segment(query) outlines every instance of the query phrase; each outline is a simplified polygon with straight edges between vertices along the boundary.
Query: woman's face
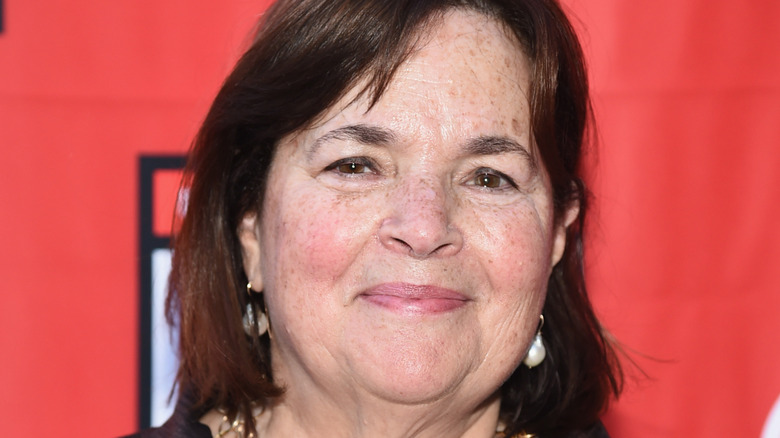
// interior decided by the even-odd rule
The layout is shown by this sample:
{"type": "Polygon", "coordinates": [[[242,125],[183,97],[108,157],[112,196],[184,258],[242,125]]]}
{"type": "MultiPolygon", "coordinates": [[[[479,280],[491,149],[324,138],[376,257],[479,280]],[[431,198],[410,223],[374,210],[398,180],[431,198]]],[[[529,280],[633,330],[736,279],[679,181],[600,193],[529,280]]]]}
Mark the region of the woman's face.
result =
{"type": "Polygon", "coordinates": [[[357,91],[353,90],[314,126],[282,140],[270,169],[262,217],[246,216],[240,228],[246,273],[254,286],[263,288],[272,327],[272,354],[275,379],[288,388],[288,397],[319,392],[335,399],[368,396],[409,404],[461,398],[478,402],[488,399],[520,363],[539,323],[548,277],[565,246],[565,227],[576,212],[555,223],[550,182],[529,132],[528,64],[518,45],[495,22],[475,13],[453,12],[434,31],[424,45],[402,66],[382,98],[369,111],[366,97],[351,103],[357,91]]]}

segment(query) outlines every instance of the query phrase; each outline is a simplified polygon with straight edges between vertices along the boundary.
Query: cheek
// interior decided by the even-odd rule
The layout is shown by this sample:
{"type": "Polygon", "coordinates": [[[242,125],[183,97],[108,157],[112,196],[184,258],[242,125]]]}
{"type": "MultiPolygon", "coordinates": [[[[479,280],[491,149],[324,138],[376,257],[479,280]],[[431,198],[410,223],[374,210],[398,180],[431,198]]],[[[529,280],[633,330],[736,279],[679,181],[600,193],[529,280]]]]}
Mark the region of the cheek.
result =
{"type": "Polygon", "coordinates": [[[308,197],[303,189],[294,193],[282,194],[268,204],[273,207],[273,214],[265,219],[264,225],[269,226],[267,234],[274,243],[267,246],[270,265],[272,270],[269,274],[285,282],[283,287],[299,287],[306,286],[309,291],[320,290],[337,280],[352,263],[370,228],[370,219],[358,213],[362,210],[350,203],[318,193],[308,197]]]}
{"type": "Polygon", "coordinates": [[[545,298],[550,270],[550,259],[552,222],[533,208],[517,209],[514,214],[494,214],[492,218],[505,218],[500,221],[484,221],[483,231],[477,235],[482,241],[480,262],[488,277],[489,289],[482,325],[489,339],[488,355],[498,368],[512,369],[522,357],[538,323],[538,316],[541,312],[545,298]]]}
{"type": "Polygon", "coordinates": [[[494,214],[491,218],[505,218],[500,221],[491,220],[483,221],[482,232],[477,234],[484,256],[480,258],[491,275],[494,289],[527,292],[539,287],[539,283],[546,280],[549,273],[550,252],[552,247],[552,225],[546,214],[540,214],[534,209],[521,209],[513,214],[494,214]]]}

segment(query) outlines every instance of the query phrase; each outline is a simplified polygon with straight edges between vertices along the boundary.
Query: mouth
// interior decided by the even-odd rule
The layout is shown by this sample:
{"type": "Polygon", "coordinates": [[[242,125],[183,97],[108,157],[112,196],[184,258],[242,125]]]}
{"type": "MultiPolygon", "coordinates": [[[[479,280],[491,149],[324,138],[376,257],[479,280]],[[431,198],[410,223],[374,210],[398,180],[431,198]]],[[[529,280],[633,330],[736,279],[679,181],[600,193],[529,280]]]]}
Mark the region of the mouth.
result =
{"type": "Polygon", "coordinates": [[[418,285],[406,283],[385,283],[368,289],[358,297],[368,303],[394,312],[406,314],[435,314],[453,311],[464,306],[471,300],[463,294],[450,289],[428,285],[418,285]]]}

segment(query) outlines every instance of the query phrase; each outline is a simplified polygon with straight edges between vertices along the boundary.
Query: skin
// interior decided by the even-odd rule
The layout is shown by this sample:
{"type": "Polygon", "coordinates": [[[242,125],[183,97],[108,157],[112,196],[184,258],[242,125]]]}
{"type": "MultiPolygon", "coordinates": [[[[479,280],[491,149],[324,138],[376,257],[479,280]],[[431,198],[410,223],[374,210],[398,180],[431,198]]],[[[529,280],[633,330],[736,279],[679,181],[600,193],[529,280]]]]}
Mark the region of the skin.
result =
{"type": "Polygon", "coordinates": [[[386,93],[370,111],[364,97],[352,102],[360,86],[327,112],[316,125],[282,140],[271,166],[262,218],[248,214],[238,230],[243,248],[245,271],[255,290],[263,290],[270,317],[274,376],[287,389],[284,398],[259,417],[259,436],[428,437],[494,437],[500,405],[498,388],[521,362],[537,328],[550,273],[565,247],[565,229],[577,215],[576,206],[555,219],[550,182],[529,132],[528,87],[529,67],[518,43],[495,22],[474,12],[452,11],[434,28],[423,46],[401,67],[386,93]],[[425,294],[442,290],[459,300],[407,300],[381,294],[415,286],[425,294]]]}

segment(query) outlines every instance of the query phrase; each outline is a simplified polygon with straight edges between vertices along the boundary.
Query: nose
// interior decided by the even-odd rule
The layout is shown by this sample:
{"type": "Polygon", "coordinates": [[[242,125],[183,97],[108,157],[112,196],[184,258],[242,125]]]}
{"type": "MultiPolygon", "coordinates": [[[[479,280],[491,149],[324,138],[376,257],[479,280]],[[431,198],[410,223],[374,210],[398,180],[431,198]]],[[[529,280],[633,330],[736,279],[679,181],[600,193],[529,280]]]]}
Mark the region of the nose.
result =
{"type": "Polygon", "coordinates": [[[408,254],[416,258],[453,255],[461,250],[463,243],[463,237],[460,229],[452,223],[452,213],[455,208],[455,201],[443,185],[432,178],[428,178],[402,184],[389,194],[390,207],[388,215],[382,220],[379,231],[379,239],[385,247],[394,251],[408,254]]]}

